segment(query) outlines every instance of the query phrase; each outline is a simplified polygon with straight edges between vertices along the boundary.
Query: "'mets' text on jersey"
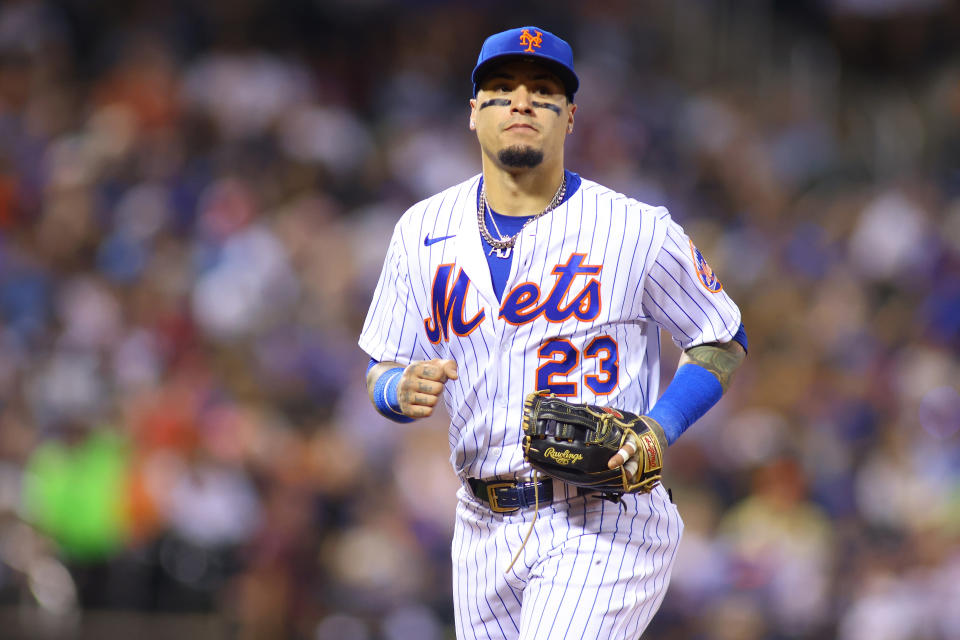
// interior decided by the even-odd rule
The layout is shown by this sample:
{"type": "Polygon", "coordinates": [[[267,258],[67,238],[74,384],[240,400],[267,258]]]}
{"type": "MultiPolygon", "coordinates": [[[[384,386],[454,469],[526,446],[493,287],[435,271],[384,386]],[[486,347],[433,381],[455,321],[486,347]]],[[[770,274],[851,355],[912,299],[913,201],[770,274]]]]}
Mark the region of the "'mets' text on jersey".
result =
{"type": "Polygon", "coordinates": [[[664,208],[645,205],[588,180],[563,204],[524,228],[515,245],[510,274],[501,299],[495,295],[476,220],[478,176],[415,205],[398,221],[359,344],[374,359],[407,364],[418,359],[451,358],[458,363],[459,379],[445,384],[444,403],[451,418],[450,439],[454,469],[461,475],[484,478],[523,470],[521,415],[525,394],[544,388],[574,401],[608,405],[644,414],[658,397],[660,344],[659,327],[665,328],[682,348],[732,338],[740,325],[740,313],[696,248],[664,208]]]}
{"type": "MultiPolygon", "coordinates": [[[[566,264],[558,265],[550,272],[557,277],[552,288],[541,303],[541,289],[537,282],[523,282],[509,291],[499,309],[499,317],[511,324],[518,325],[533,321],[541,316],[550,322],[562,322],[572,317],[585,321],[595,319],[600,312],[600,281],[592,277],[584,288],[567,301],[571,286],[578,275],[599,275],[603,265],[583,265],[585,256],[581,254],[570,254],[566,264]]],[[[462,269],[451,286],[450,276],[456,264],[443,264],[438,267],[431,290],[432,316],[425,321],[427,337],[431,343],[449,339],[452,325],[452,333],[461,337],[469,335],[485,318],[486,313],[483,308],[468,321],[463,320],[464,306],[469,279],[462,269]]]]}

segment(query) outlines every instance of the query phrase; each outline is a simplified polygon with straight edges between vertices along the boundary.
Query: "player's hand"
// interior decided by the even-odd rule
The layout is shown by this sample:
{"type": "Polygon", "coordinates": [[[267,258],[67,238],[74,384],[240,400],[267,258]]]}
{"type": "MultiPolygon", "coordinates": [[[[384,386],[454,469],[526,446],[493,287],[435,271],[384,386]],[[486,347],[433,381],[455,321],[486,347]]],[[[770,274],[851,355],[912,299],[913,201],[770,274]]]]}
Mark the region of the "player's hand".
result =
{"type": "MultiPolygon", "coordinates": [[[[633,478],[640,467],[641,462],[640,451],[640,444],[635,434],[630,434],[618,452],[608,460],[608,469],[614,469],[624,465],[628,478],[633,478]]],[[[641,416],[641,420],[648,426],[657,438],[661,448],[661,452],[666,451],[668,444],[663,428],[654,419],[647,416],[641,416]]]]}
{"type": "Polygon", "coordinates": [[[607,468],[614,469],[624,465],[629,478],[633,478],[639,466],[638,456],[639,448],[634,438],[629,438],[624,443],[620,450],[609,459],[607,468]]]}
{"type": "Polygon", "coordinates": [[[397,391],[401,411],[407,416],[413,418],[422,418],[432,415],[434,408],[438,403],[445,383],[449,380],[458,380],[457,363],[451,359],[432,359],[434,360],[414,362],[406,367],[401,377],[397,391]]]}

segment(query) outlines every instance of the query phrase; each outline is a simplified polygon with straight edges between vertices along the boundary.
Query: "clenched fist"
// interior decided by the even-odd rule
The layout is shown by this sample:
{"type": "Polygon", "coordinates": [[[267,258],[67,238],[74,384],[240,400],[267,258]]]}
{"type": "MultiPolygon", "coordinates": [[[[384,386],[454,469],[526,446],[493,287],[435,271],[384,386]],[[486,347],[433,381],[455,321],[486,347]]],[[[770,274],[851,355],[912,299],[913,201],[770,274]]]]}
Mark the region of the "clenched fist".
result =
{"type": "Polygon", "coordinates": [[[401,377],[398,388],[398,398],[401,411],[410,418],[421,418],[430,416],[438,402],[445,383],[449,380],[456,380],[458,376],[456,362],[451,359],[432,359],[434,360],[414,362],[406,367],[401,377]]]}

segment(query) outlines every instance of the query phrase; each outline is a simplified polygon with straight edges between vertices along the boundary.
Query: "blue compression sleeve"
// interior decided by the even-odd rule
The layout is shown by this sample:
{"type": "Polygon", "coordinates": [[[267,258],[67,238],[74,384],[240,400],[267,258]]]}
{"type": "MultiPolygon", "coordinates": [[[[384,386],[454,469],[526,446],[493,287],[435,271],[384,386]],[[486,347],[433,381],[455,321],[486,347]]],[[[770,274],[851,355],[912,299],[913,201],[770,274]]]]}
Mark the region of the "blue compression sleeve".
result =
{"type": "Polygon", "coordinates": [[[723,386],[714,374],[697,364],[687,363],[680,367],[673,379],[648,415],[659,423],[664,430],[669,445],[675,442],[685,430],[717,403],[723,395],[723,386]]]}
{"type": "MultiPolygon", "coordinates": [[[[389,419],[399,423],[412,423],[413,419],[401,413],[397,392],[404,367],[395,367],[386,371],[378,378],[373,392],[375,409],[389,419]]],[[[377,363],[372,360],[368,370],[377,363]]]]}

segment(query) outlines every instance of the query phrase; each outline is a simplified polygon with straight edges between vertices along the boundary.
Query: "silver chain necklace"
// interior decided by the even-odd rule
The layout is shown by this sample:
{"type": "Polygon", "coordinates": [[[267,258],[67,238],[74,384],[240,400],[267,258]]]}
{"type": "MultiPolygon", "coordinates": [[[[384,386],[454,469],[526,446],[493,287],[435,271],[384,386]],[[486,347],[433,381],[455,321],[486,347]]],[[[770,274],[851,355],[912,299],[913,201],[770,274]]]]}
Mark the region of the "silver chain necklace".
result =
{"type": "Polygon", "coordinates": [[[525,227],[535,220],[556,208],[564,199],[566,188],[566,175],[564,174],[560,187],[551,201],[543,211],[529,218],[517,232],[511,236],[505,238],[498,228],[491,212],[490,218],[499,239],[495,239],[489,231],[486,224],[486,212],[488,208],[486,203],[485,186],[481,189],[478,205],[478,222],[481,233],[486,241],[492,248],[488,255],[496,254],[498,258],[509,258],[518,237],[525,227]]]}

